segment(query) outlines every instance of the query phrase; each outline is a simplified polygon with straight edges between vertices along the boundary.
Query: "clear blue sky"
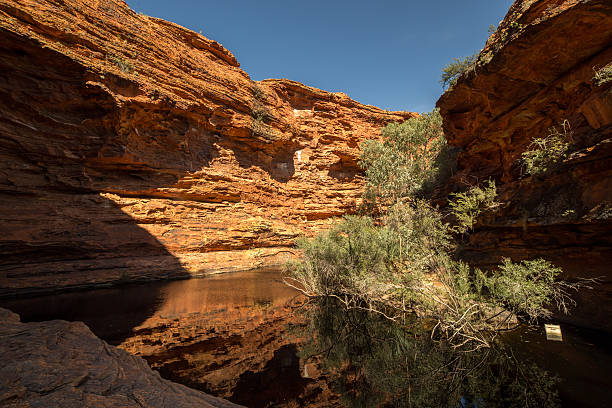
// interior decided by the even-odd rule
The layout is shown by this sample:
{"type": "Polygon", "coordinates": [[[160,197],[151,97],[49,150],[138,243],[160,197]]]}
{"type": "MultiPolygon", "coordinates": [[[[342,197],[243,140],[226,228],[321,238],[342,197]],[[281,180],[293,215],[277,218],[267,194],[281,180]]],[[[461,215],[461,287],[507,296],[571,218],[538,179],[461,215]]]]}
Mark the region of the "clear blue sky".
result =
{"type": "Polygon", "coordinates": [[[454,58],[470,55],[483,47],[491,24],[498,25],[513,1],[509,0],[380,0],[376,1],[348,0],[173,0],[126,0],[135,11],[177,23],[219,42],[236,56],[242,67],[254,80],[269,78],[288,78],[323,90],[344,92],[357,101],[387,109],[423,112],[432,110],[442,90],[439,81],[441,68],[454,58]]]}

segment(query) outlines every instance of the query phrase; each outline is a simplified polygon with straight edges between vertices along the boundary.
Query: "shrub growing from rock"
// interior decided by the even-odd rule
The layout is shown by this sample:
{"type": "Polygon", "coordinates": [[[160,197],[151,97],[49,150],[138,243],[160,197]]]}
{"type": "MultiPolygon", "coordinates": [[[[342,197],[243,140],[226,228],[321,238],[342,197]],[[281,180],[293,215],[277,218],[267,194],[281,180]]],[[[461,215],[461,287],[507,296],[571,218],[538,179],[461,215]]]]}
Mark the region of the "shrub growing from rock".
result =
{"type": "Polygon", "coordinates": [[[562,123],[560,130],[554,127],[548,129],[549,134],[542,138],[535,138],[527,150],[521,156],[524,172],[529,175],[537,175],[542,174],[555,168],[566,156],[570,145],[571,133],[569,123],[566,121],[562,123]]]}
{"type": "Polygon", "coordinates": [[[476,61],[478,57],[478,52],[462,59],[458,58],[454,58],[454,61],[445,66],[442,71],[440,82],[443,88],[451,87],[455,85],[459,77],[471,67],[476,61]]]}
{"type": "Polygon", "coordinates": [[[490,347],[492,334],[516,321],[517,316],[529,321],[551,315],[547,305],[551,304],[566,313],[571,302],[567,291],[580,287],[583,283],[571,284],[555,281],[561,270],[542,259],[517,263],[506,260],[495,270],[485,273],[453,258],[454,248],[453,233],[464,233],[472,228],[478,215],[495,206],[496,184],[490,180],[486,187],[475,187],[464,193],[455,194],[449,206],[458,223],[454,227],[448,226],[442,213],[423,198],[421,193],[427,184],[434,183],[439,173],[439,156],[446,146],[441,129],[439,113],[435,111],[399,125],[389,126],[383,130],[383,140],[364,142],[361,165],[365,167],[367,179],[365,199],[377,206],[373,216],[346,216],[329,231],[321,233],[311,240],[303,239],[298,244],[304,255],[302,260],[290,266],[286,282],[311,298],[333,298],[350,310],[365,310],[404,324],[416,316],[432,323],[431,337],[443,339],[455,348],[470,348],[490,347]]]}

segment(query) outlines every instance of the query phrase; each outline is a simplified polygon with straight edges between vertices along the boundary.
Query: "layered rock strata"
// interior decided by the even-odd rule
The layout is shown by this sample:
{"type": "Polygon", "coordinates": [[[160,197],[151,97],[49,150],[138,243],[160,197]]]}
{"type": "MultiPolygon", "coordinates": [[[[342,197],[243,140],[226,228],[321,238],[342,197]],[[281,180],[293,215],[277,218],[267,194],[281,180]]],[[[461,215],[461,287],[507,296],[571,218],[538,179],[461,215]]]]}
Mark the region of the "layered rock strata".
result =
{"type": "Polygon", "coordinates": [[[0,404],[4,407],[90,407],[98,406],[111,407],[207,407],[230,408],[239,406],[229,402],[163,379],[147,365],[144,360],[107,344],[93,335],[82,322],[69,322],[57,320],[39,323],[20,323],[18,316],[5,309],[0,309],[0,358],[3,363],[0,369],[0,404]]]}
{"type": "Polygon", "coordinates": [[[451,181],[449,190],[462,190],[491,178],[497,182],[501,207],[481,218],[461,254],[471,262],[489,265],[496,263],[503,257],[522,259],[545,257],[565,268],[567,278],[584,277],[602,280],[593,291],[582,291],[578,296],[579,307],[575,315],[578,323],[612,330],[609,317],[612,313],[612,287],[610,269],[612,254],[612,51],[612,4],[605,0],[520,0],[515,2],[480,54],[476,65],[461,76],[456,84],[441,97],[438,104],[444,119],[444,128],[450,144],[459,148],[458,172],[451,181]],[[552,126],[570,142],[570,154],[553,170],[538,175],[526,176],[520,159],[534,139],[547,136],[552,126]]]}
{"type": "Polygon", "coordinates": [[[331,218],[354,210],[364,181],[357,163],[359,142],[369,137],[378,137],[382,126],[412,117],[408,112],[389,112],[355,102],[342,93],[330,93],[287,80],[251,81],[231,53],[215,42],[175,24],[135,13],[122,0],[0,0],[0,257],[0,295],[139,280],[186,277],[216,271],[243,269],[284,261],[296,237],[325,227],[331,218]]]}

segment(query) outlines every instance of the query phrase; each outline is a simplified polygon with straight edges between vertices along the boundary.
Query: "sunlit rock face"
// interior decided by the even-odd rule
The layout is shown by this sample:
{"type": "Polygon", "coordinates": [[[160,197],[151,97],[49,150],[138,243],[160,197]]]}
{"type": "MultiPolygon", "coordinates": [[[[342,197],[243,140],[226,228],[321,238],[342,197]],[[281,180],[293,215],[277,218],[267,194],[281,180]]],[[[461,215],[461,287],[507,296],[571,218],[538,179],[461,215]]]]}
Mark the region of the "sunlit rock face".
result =
{"type": "Polygon", "coordinates": [[[612,81],[602,82],[595,79],[596,72],[612,61],[612,4],[606,0],[560,1],[545,0],[520,0],[515,2],[480,54],[476,68],[465,73],[437,102],[444,120],[444,128],[450,144],[459,147],[458,170],[447,189],[455,191],[491,178],[497,182],[501,207],[480,222],[463,251],[463,257],[472,262],[491,265],[506,256],[515,259],[545,257],[564,267],[569,277],[601,277],[602,283],[594,291],[582,291],[578,297],[579,306],[574,315],[578,323],[611,329],[609,317],[612,313],[612,290],[609,261],[612,257],[611,223],[612,209],[612,81]],[[549,127],[556,126],[560,131],[564,122],[575,151],[555,170],[539,176],[522,177],[520,157],[534,138],[547,136],[549,127]]]}
{"type": "Polygon", "coordinates": [[[56,320],[39,323],[20,323],[18,316],[5,309],[0,309],[0,335],[3,339],[0,345],[0,356],[3,362],[0,372],[0,405],[8,407],[43,406],[71,407],[88,406],[121,407],[183,407],[230,408],[239,406],[229,402],[163,379],[147,365],[145,361],[107,344],[93,335],[84,323],[56,320]]]}
{"type": "Polygon", "coordinates": [[[173,23],[135,13],[121,0],[0,0],[0,246],[1,294],[95,285],[112,282],[184,277],[219,270],[235,270],[283,262],[298,234],[311,234],[327,225],[330,218],[353,211],[362,192],[363,176],[358,164],[359,145],[365,138],[378,137],[382,126],[414,116],[407,112],[389,112],[353,101],[344,94],[326,92],[287,80],[252,81],[230,52],[217,43],[173,23]]]}

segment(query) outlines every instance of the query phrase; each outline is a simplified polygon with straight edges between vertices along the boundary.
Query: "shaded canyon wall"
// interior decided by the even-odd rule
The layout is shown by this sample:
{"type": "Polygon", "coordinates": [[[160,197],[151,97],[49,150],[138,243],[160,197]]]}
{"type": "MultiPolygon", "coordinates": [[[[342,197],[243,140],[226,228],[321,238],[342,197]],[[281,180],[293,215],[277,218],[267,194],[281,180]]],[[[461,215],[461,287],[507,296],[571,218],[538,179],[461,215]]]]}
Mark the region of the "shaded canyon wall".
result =
{"type": "Polygon", "coordinates": [[[480,219],[462,252],[464,258],[476,264],[491,265],[506,256],[516,260],[544,257],[563,267],[569,279],[580,277],[601,277],[601,284],[594,290],[581,291],[577,297],[578,307],[573,318],[579,323],[612,330],[609,318],[612,314],[612,280],[610,263],[612,256],[612,77],[608,82],[595,80],[596,72],[612,62],[612,4],[605,0],[562,1],[558,0],[520,0],[515,3],[479,55],[476,66],[462,75],[456,84],[439,99],[438,104],[444,119],[444,128],[450,144],[459,148],[458,170],[448,187],[449,191],[458,191],[492,178],[497,182],[500,207],[480,219]],[[522,171],[520,158],[533,139],[546,136],[551,126],[561,130],[565,121],[572,152],[555,170],[529,177],[522,171]]]}

